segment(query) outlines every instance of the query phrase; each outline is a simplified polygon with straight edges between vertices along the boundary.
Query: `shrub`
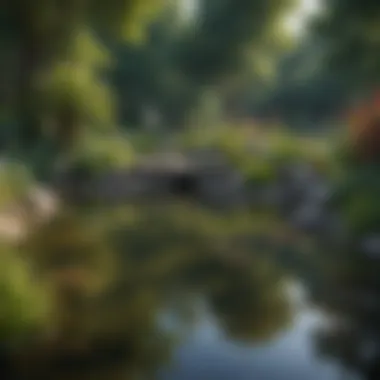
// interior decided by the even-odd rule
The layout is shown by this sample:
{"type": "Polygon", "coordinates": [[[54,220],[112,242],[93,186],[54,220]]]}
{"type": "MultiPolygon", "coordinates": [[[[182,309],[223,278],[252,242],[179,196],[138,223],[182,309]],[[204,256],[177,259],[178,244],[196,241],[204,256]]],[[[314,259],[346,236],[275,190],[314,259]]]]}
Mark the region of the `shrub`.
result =
{"type": "Polygon", "coordinates": [[[84,137],[77,147],[72,158],[72,163],[73,167],[84,168],[90,173],[94,174],[112,169],[130,167],[134,162],[135,156],[134,151],[130,143],[125,137],[118,134],[105,136],[101,134],[92,134],[84,137]]]}
{"type": "Polygon", "coordinates": [[[377,199],[380,190],[379,171],[378,165],[380,161],[380,107],[378,99],[374,99],[356,108],[349,114],[348,127],[337,148],[337,159],[339,163],[339,174],[337,188],[335,198],[335,204],[342,214],[344,219],[350,230],[351,236],[355,235],[359,237],[372,231],[376,231],[380,222],[380,210],[377,199]]]}
{"type": "Polygon", "coordinates": [[[241,130],[237,128],[221,126],[221,129],[209,131],[196,130],[188,132],[182,136],[181,143],[186,148],[210,148],[215,149],[225,154],[230,163],[242,173],[247,183],[259,183],[269,181],[275,177],[274,167],[262,151],[257,154],[250,149],[250,144],[254,149],[254,143],[260,144],[260,142],[255,141],[241,130]]]}
{"type": "Polygon", "coordinates": [[[133,133],[129,135],[128,136],[128,140],[135,151],[139,153],[150,153],[157,149],[158,144],[158,140],[157,136],[151,134],[141,133],[133,133]]]}
{"type": "Polygon", "coordinates": [[[16,343],[21,340],[26,339],[35,332],[46,327],[50,317],[50,298],[47,290],[33,277],[31,269],[26,262],[23,261],[15,250],[2,246],[0,249],[1,258],[2,262],[0,268],[0,339],[4,342],[11,344],[16,343]]]}
{"type": "Polygon", "coordinates": [[[12,162],[3,162],[0,167],[0,208],[23,197],[27,194],[27,192],[32,185],[34,181],[32,176],[25,166],[18,163],[12,162]]]}
{"type": "Polygon", "coordinates": [[[353,110],[350,114],[349,123],[348,138],[346,142],[351,158],[359,162],[365,163],[374,162],[380,162],[380,109],[379,94],[378,96],[353,110]]]}

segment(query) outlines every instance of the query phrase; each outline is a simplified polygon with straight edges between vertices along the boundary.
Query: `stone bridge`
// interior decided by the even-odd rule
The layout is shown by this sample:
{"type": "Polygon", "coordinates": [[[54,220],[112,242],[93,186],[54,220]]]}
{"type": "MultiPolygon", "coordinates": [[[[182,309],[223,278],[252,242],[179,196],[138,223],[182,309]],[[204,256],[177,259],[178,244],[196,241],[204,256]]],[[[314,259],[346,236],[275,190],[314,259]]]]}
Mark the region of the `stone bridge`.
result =
{"type": "Polygon", "coordinates": [[[237,208],[246,204],[246,191],[242,175],[235,169],[230,166],[222,155],[217,152],[207,151],[199,151],[192,153],[160,153],[144,157],[131,169],[117,170],[92,178],[86,179],[79,175],[73,177],[73,173],[69,173],[61,179],[57,186],[61,191],[63,196],[75,201],[92,201],[110,204],[127,202],[136,200],[167,199],[178,197],[190,199],[209,206],[237,208]]]}

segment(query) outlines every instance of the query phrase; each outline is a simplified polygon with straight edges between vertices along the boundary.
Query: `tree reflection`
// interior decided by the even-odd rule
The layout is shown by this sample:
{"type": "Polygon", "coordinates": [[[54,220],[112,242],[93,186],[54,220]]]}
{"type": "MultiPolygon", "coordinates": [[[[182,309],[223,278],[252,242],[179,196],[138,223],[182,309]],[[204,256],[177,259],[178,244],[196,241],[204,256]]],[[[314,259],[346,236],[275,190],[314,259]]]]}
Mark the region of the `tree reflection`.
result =
{"type": "Polygon", "coordinates": [[[380,378],[380,306],[379,302],[380,290],[378,279],[380,264],[376,261],[367,258],[359,249],[347,249],[345,253],[345,265],[338,259],[333,260],[332,269],[327,280],[331,287],[328,293],[321,296],[319,302],[332,318],[330,322],[316,334],[316,344],[318,352],[324,356],[338,360],[343,367],[356,372],[368,380],[380,378]]]}
{"type": "Polygon", "coordinates": [[[224,217],[209,214],[190,205],[157,205],[137,205],[115,210],[79,211],[67,212],[29,238],[24,248],[40,276],[47,280],[56,293],[55,314],[53,326],[48,337],[38,346],[24,347],[23,357],[28,358],[21,368],[28,367],[27,378],[52,378],[110,379],[142,377],[147,379],[169,358],[176,337],[171,330],[162,330],[157,317],[166,310],[176,312],[185,323],[192,323],[192,298],[204,298],[230,338],[254,341],[271,338],[284,329],[291,320],[291,310],[284,285],[285,275],[275,264],[263,255],[257,256],[250,245],[238,243],[237,237],[255,233],[255,222],[245,215],[231,215],[224,217]]]}

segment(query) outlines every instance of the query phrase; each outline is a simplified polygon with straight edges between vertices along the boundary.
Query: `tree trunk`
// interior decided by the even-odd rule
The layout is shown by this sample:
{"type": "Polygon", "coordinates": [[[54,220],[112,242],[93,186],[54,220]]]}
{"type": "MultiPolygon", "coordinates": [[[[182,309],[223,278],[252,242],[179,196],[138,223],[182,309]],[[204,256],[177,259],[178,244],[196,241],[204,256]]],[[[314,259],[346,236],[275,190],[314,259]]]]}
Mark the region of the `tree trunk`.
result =
{"type": "Polygon", "coordinates": [[[16,10],[16,17],[20,27],[19,34],[20,64],[17,89],[16,110],[19,125],[17,138],[20,151],[27,154],[36,147],[40,136],[40,125],[38,114],[36,107],[36,91],[35,84],[36,75],[42,67],[45,44],[41,36],[36,32],[31,14],[32,9],[23,9],[19,3],[16,10]]]}

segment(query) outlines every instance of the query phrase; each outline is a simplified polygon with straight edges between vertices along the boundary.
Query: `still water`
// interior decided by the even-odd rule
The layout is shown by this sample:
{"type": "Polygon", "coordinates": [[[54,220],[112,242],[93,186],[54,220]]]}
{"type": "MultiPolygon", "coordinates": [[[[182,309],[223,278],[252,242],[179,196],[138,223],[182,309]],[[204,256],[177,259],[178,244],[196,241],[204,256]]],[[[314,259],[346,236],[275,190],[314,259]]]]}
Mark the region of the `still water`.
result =
{"type": "Polygon", "coordinates": [[[342,378],[342,368],[336,363],[327,360],[323,360],[316,355],[313,339],[314,333],[326,320],[326,316],[306,304],[301,284],[292,284],[289,288],[289,297],[295,312],[293,325],[281,332],[273,339],[259,343],[241,343],[228,339],[211,315],[203,310],[199,320],[184,343],[174,351],[172,364],[163,370],[159,371],[159,380],[174,380],[178,379],[189,380],[195,379],[204,380],[239,380],[262,379],[273,380],[282,379],[286,380],[301,379],[320,380],[318,379],[337,380],[342,378]]]}
{"type": "MultiPolygon", "coordinates": [[[[324,380],[354,379],[353,370],[362,373],[367,364],[359,357],[364,331],[377,331],[378,318],[350,303],[332,301],[325,296],[333,292],[339,282],[347,286],[350,273],[358,273],[358,262],[347,256],[345,264],[320,251],[320,244],[291,232],[272,215],[214,215],[187,205],[159,205],[96,211],[70,210],[29,238],[24,247],[39,269],[40,276],[50,282],[49,287],[57,292],[56,303],[59,312],[54,315],[55,337],[39,357],[41,361],[33,378],[31,372],[22,378],[54,379],[71,379],[240,380],[291,380],[295,379],[324,380]],[[341,328],[348,319],[350,330],[341,328]]],[[[361,273],[368,279],[368,268],[361,262],[361,273]]]]}

